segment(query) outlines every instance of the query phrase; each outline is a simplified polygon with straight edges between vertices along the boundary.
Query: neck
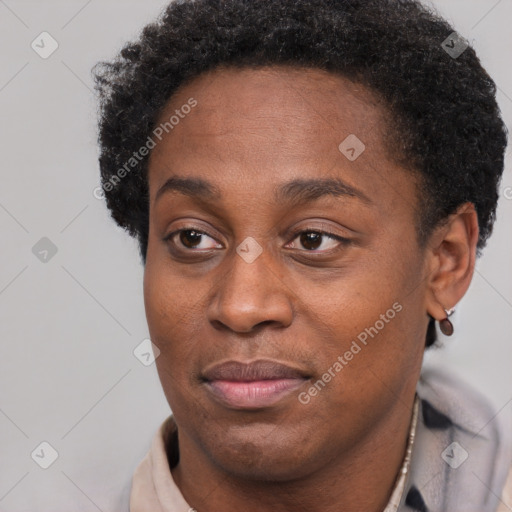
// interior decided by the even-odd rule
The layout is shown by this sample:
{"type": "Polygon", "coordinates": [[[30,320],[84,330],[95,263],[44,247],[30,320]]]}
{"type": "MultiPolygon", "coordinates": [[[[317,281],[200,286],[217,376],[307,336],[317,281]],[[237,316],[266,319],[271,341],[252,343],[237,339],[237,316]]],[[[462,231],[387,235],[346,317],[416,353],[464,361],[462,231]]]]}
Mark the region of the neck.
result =
{"type": "Polygon", "coordinates": [[[405,455],[411,421],[414,399],[414,391],[407,396],[398,398],[392,411],[355,446],[336,454],[318,470],[294,480],[276,482],[244,479],[223,471],[208,458],[190,438],[180,431],[179,441],[180,463],[171,470],[173,478],[187,502],[199,512],[233,512],[241,510],[248,512],[283,512],[293,510],[299,512],[332,512],[342,510],[346,512],[382,512],[388,502],[405,455]]]}

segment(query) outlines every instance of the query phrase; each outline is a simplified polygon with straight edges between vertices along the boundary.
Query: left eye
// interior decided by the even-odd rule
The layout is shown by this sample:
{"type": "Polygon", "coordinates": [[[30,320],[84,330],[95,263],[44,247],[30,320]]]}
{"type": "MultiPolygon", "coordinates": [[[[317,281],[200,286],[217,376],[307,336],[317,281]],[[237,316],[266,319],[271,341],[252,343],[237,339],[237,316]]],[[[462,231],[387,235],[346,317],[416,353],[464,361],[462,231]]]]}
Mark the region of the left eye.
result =
{"type": "Polygon", "coordinates": [[[341,244],[349,243],[348,239],[326,232],[310,230],[312,231],[302,231],[291,241],[291,248],[295,248],[301,246],[305,248],[309,251],[314,251],[319,249],[328,250],[336,247],[341,244]],[[325,239],[329,239],[329,243],[324,244],[325,239]],[[296,243],[297,239],[299,243],[296,243]]]}

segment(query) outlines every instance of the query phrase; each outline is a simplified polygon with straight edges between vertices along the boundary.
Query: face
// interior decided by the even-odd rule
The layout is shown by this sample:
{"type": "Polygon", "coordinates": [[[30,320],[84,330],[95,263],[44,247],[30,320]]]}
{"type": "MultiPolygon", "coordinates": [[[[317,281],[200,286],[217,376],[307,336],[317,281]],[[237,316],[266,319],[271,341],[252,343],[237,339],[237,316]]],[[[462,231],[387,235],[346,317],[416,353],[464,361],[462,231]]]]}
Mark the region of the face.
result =
{"type": "Polygon", "coordinates": [[[341,77],[322,70],[273,67],[256,69],[219,68],[194,79],[173,95],[159,121],[164,122],[176,116],[150,155],[148,174],[150,197],[150,231],[144,279],[145,308],[152,342],[162,351],[156,362],[164,391],[180,432],[180,443],[187,443],[214,466],[235,475],[277,480],[299,477],[350,451],[384,427],[389,429],[412,399],[420,369],[428,318],[425,309],[425,261],[416,241],[414,209],[417,203],[415,175],[391,162],[384,144],[388,114],[368,90],[341,77]]]}

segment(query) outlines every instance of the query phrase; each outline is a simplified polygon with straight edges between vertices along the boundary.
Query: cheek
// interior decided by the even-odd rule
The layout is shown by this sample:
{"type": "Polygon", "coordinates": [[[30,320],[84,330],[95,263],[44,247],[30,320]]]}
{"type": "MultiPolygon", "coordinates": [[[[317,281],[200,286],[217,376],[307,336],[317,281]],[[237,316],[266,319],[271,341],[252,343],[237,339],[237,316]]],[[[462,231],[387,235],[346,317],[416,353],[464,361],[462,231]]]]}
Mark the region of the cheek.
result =
{"type": "Polygon", "coordinates": [[[421,331],[416,324],[421,315],[421,290],[411,294],[405,268],[390,264],[387,268],[382,263],[377,267],[368,267],[362,272],[337,280],[305,286],[300,295],[311,325],[309,331],[315,334],[313,341],[321,381],[327,382],[325,398],[342,405],[359,400],[363,396],[370,401],[383,394],[399,393],[405,380],[415,373],[422,359],[423,343],[421,331]]]}
{"type": "Polygon", "coordinates": [[[191,383],[190,370],[186,363],[193,360],[193,354],[197,352],[197,344],[200,338],[196,332],[198,322],[196,316],[198,309],[195,305],[193,294],[186,293],[186,287],[178,286],[175,280],[170,278],[163,272],[157,272],[155,268],[147,265],[144,280],[144,299],[147,322],[151,340],[159,348],[160,353],[156,360],[156,366],[163,391],[172,410],[184,414],[198,415],[198,411],[193,411],[194,397],[190,396],[191,383]]]}
{"type": "Polygon", "coordinates": [[[175,374],[175,370],[186,357],[187,353],[193,349],[193,344],[197,337],[195,333],[199,324],[197,316],[202,309],[201,294],[196,293],[189,287],[183,285],[181,280],[161,264],[154,263],[148,259],[144,275],[144,302],[147,322],[152,342],[160,349],[161,353],[156,363],[164,366],[175,374]]]}

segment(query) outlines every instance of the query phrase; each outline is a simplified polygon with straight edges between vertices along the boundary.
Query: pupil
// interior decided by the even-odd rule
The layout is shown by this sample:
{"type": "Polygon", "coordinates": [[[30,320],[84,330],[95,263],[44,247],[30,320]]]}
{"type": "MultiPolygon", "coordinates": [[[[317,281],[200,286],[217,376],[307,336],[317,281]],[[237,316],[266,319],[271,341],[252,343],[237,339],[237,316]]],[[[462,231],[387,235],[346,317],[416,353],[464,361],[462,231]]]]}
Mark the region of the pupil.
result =
{"type": "Polygon", "coordinates": [[[180,233],[180,241],[187,247],[194,247],[194,241],[196,242],[200,241],[201,235],[202,234],[198,232],[193,230],[187,230],[180,233]],[[192,243],[190,243],[190,239],[192,239],[192,243]]]}
{"type": "Polygon", "coordinates": [[[323,236],[319,233],[310,232],[308,233],[303,233],[301,236],[301,242],[303,246],[307,249],[311,249],[313,250],[317,248],[321,245],[321,236],[323,236]],[[309,247],[312,243],[314,247],[309,247]]]}

